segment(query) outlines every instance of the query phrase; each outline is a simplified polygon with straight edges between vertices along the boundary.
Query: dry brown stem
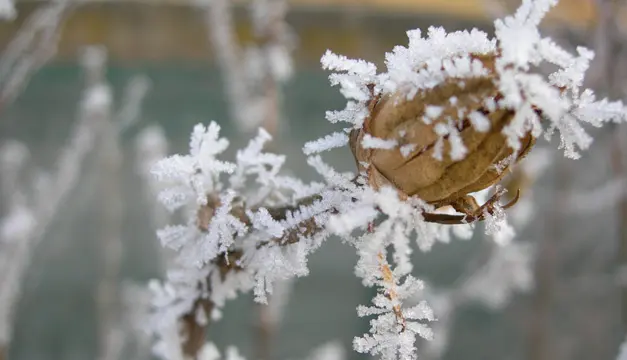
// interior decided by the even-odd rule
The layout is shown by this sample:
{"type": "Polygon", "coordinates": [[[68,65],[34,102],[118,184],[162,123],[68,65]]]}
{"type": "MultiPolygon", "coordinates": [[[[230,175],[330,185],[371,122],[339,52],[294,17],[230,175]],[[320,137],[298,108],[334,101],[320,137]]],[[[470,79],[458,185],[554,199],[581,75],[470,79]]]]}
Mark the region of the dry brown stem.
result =
{"type": "MultiPolygon", "coordinates": [[[[396,288],[396,280],[392,271],[383,254],[379,251],[378,257],[379,263],[379,267],[383,277],[383,281],[388,284],[388,289],[385,295],[392,303],[397,302],[398,294],[396,288]]],[[[401,332],[404,332],[406,328],[406,320],[402,312],[400,302],[393,306],[393,311],[396,317],[397,322],[402,326],[401,332]]]]}
{"type": "Polygon", "coordinates": [[[214,305],[209,299],[203,298],[198,298],[194,304],[192,310],[184,315],[181,319],[186,337],[182,345],[183,353],[195,360],[199,352],[205,342],[206,332],[206,325],[198,322],[196,315],[201,308],[209,317],[214,305]]]}
{"type": "Polygon", "coordinates": [[[256,327],[257,345],[257,358],[260,360],[271,360],[273,351],[273,340],[276,333],[276,326],[272,318],[271,312],[267,304],[258,304],[257,307],[258,319],[258,323],[256,327]]]}

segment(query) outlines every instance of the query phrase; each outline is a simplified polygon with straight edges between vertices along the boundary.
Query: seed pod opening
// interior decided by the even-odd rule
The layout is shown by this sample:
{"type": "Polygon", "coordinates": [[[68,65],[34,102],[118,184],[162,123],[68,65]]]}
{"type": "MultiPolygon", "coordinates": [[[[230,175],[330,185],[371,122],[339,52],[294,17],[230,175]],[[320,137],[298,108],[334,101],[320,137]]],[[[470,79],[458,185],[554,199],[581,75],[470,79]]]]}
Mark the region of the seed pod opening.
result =
{"type": "Polygon", "coordinates": [[[515,111],[495,106],[501,98],[497,85],[498,77],[494,67],[496,55],[475,55],[472,61],[479,61],[486,71],[484,76],[465,78],[450,77],[435,87],[419,91],[411,98],[401,90],[391,94],[373,97],[369,104],[370,113],[361,128],[353,130],[350,137],[350,146],[361,170],[365,171],[371,186],[378,188],[384,185],[392,185],[404,196],[417,196],[431,204],[443,206],[454,202],[470,193],[484,189],[500,181],[512,165],[521,159],[534,145],[535,139],[529,131],[520,137],[521,147],[516,153],[508,144],[507,137],[501,132],[515,117],[515,111]],[[363,145],[366,137],[381,139],[396,146],[388,148],[374,148],[363,145]]]}

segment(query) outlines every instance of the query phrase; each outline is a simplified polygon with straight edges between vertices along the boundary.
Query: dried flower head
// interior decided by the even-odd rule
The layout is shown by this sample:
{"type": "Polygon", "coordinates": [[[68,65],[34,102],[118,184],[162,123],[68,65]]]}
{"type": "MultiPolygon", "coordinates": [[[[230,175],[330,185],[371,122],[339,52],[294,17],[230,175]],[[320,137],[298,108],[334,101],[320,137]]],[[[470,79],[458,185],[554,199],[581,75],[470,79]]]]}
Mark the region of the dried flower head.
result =
{"type": "MultiPolygon", "coordinates": [[[[468,194],[485,189],[501,180],[513,164],[523,158],[536,142],[530,131],[525,132],[519,140],[522,145],[517,151],[511,147],[502,131],[515,117],[515,110],[496,107],[502,97],[497,86],[498,74],[495,69],[496,54],[472,54],[470,64],[483,75],[468,77],[450,77],[436,87],[420,90],[410,98],[401,90],[389,94],[373,96],[368,105],[369,113],[361,128],[353,129],[350,136],[350,145],[361,172],[367,174],[370,185],[376,189],[391,184],[404,196],[416,196],[438,207],[452,205],[456,210],[475,216],[479,207],[468,194]]],[[[442,68],[443,72],[448,64],[444,63],[442,68]]]]}
{"type": "Polygon", "coordinates": [[[538,31],[538,25],[544,15],[557,1],[551,0],[525,0],[515,14],[495,22],[495,37],[490,39],[486,33],[476,30],[448,33],[442,28],[430,28],[424,38],[420,30],[408,31],[409,43],[407,47],[398,46],[386,55],[387,72],[379,73],[373,64],[360,60],[352,60],[327,52],[322,59],[323,67],[335,71],[330,77],[332,84],[339,85],[348,102],[345,110],[326,113],[330,122],[349,122],[352,127],[305,145],[305,153],[310,154],[349,144],[357,161],[360,172],[374,189],[392,185],[405,198],[415,196],[435,207],[452,206],[466,217],[424,217],[428,220],[444,223],[479,220],[491,214],[499,199],[498,195],[481,207],[469,194],[496,185],[532,148],[542,132],[548,139],[557,129],[566,157],[579,158],[578,150],[586,150],[593,140],[583,128],[582,123],[600,126],[605,122],[624,121],[626,112],[622,102],[596,101],[593,91],[580,89],[593,52],[580,47],[574,55],[559,47],[549,38],[543,38],[538,31]],[[557,70],[547,76],[538,70],[541,64],[552,64],[557,70]]]}

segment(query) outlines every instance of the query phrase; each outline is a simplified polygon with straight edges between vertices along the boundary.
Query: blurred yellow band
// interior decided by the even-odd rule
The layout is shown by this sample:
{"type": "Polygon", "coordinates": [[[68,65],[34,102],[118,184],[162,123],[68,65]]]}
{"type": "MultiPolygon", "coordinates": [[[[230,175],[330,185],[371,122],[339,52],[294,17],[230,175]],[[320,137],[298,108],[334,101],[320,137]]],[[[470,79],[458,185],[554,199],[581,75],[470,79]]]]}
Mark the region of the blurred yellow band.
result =
{"type": "MultiPolygon", "coordinates": [[[[403,13],[412,12],[424,15],[434,15],[445,16],[468,20],[485,20],[490,19],[490,12],[495,6],[510,12],[517,8],[521,1],[517,0],[287,0],[292,7],[299,8],[350,9],[356,9],[374,11],[385,13],[403,13]]],[[[566,21],[576,26],[587,26],[596,19],[595,0],[561,0],[557,8],[549,14],[549,19],[566,21]]],[[[197,5],[205,0],[82,0],[83,2],[104,3],[117,3],[132,2],[157,5],[197,5]]],[[[44,2],[48,0],[17,0],[17,3],[44,2]]],[[[241,4],[249,2],[251,0],[233,0],[234,3],[241,4]]]]}

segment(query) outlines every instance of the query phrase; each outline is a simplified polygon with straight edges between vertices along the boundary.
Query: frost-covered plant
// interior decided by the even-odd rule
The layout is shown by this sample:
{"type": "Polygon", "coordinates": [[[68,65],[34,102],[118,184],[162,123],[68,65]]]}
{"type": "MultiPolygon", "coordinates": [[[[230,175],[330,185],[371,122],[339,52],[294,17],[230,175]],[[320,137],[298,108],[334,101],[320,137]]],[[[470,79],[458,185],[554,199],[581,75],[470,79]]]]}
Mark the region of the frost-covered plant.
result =
{"type": "Polygon", "coordinates": [[[291,77],[293,70],[291,54],[294,42],[291,30],[285,21],[288,5],[285,0],[254,0],[250,2],[249,11],[254,42],[245,46],[238,42],[234,27],[232,8],[233,4],[227,0],[210,0],[198,2],[207,6],[206,22],[215,51],[217,63],[223,75],[232,118],[241,130],[249,131],[263,125],[269,133],[274,133],[278,125],[278,115],[279,87],[291,77]]]}
{"type": "Polygon", "coordinates": [[[71,132],[68,143],[60,150],[54,170],[50,171],[29,169],[30,151],[24,144],[15,140],[8,141],[0,146],[0,190],[3,200],[2,206],[7,215],[0,219],[0,358],[4,358],[12,339],[14,326],[15,308],[21,298],[25,273],[32,261],[34,250],[39,246],[60,208],[71,193],[78,181],[86,158],[94,148],[96,141],[104,131],[111,99],[110,89],[98,77],[102,62],[98,51],[86,51],[83,64],[87,78],[93,80],[86,83],[79,107],[79,116],[71,132]],[[23,181],[24,175],[32,171],[36,175],[31,183],[23,181]]]}
{"type": "Polygon", "coordinates": [[[495,22],[495,38],[477,30],[449,33],[440,28],[430,28],[424,38],[419,30],[408,31],[409,46],[399,46],[386,56],[387,71],[378,73],[375,65],[361,60],[352,60],[327,52],[322,59],[323,67],[335,72],[329,77],[349,102],[344,110],[327,112],[328,121],[349,123],[344,129],[303,146],[309,163],[325,181],[307,184],[296,178],[280,175],[285,156],[263,152],[263,146],[271,137],[263,129],[230,163],[218,157],[228,146],[216,123],[195,126],[187,155],[175,155],[157,163],[152,172],[168,186],[158,197],[172,211],[180,209],[188,215],[186,224],[168,226],[157,233],[163,245],[176,251],[177,257],[165,280],[150,283],[154,293],[152,327],[157,340],[155,351],[164,359],[200,358],[205,348],[204,329],[210,321],[220,318],[220,308],[238,293],[253,289],[256,301],[266,302],[275,281],[308,275],[307,257],[334,234],[355,248],[359,258],[355,271],[365,285],[379,288],[371,306],[358,306],[358,316],[372,317],[369,333],[354,339],[354,350],[390,359],[417,359],[416,341],[419,336],[430,340],[433,334],[428,324],[438,317],[425,301],[410,307],[405,301],[420,292],[424,284],[411,275],[413,240],[420,251],[428,251],[436,241],[449,241],[451,231],[460,234],[472,229],[472,221],[485,220],[487,233],[497,234],[506,228],[505,207],[498,203],[505,190],[496,186],[518,160],[531,150],[538,136],[559,133],[566,156],[576,158],[593,140],[584,130],[582,123],[598,126],[611,121],[624,121],[626,113],[622,102],[597,101],[592,90],[580,89],[592,52],[581,47],[574,56],[539,34],[538,23],[556,0],[525,0],[515,14],[495,22]],[[320,152],[350,145],[358,162],[358,173],[340,173],[324,162],[320,152]],[[494,194],[480,207],[470,194],[491,187],[494,194]],[[542,63],[554,64],[556,70],[547,77],[536,71],[542,63]]]}

